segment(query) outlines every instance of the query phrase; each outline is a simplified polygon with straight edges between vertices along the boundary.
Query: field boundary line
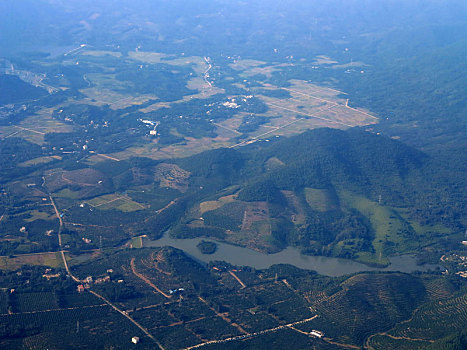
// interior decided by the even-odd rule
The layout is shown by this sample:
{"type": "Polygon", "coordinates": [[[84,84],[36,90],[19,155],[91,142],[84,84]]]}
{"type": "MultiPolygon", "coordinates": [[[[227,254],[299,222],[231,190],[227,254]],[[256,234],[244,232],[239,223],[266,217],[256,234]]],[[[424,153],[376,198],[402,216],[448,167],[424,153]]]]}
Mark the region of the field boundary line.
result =
{"type": "Polygon", "coordinates": [[[29,311],[14,313],[0,314],[0,316],[9,316],[20,315],[33,314],[50,312],[54,312],[72,310],[101,307],[109,305],[104,303],[105,304],[92,305],[76,307],[64,308],[51,309],[43,310],[29,311]]]}

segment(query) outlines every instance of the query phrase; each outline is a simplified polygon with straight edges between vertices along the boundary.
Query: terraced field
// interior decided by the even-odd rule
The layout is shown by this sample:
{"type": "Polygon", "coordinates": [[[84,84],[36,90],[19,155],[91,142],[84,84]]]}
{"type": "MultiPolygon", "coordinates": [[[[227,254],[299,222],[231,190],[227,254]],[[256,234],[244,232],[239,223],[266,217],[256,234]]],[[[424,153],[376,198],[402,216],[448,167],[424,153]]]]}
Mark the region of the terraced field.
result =
{"type": "Polygon", "coordinates": [[[460,331],[464,329],[467,322],[467,294],[463,294],[458,296],[426,304],[421,307],[417,310],[409,321],[399,325],[389,332],[389,334],[397,337],[401,337],[430,340],[431,339],[438,339],[444,337],[457,330],[460,331]]]}

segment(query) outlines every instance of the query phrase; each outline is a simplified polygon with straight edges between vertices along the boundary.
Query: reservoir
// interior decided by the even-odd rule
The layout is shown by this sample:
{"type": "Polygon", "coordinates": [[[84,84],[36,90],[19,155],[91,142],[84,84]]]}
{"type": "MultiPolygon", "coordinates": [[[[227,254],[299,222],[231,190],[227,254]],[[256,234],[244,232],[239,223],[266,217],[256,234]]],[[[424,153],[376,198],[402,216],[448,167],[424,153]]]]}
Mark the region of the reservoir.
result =
{"type": "Polygon", "coordinates": [[[170,246],[182,250],[187,254],[197,260],[207,263],[215,260],[228,262],[233,265],[242,266],[249,266],[259,269],[265,269],[275,264],[290,264],[302,269],[313,270],[320,274],[330,276],[340,276],[353,273],[367,271],[398,271],[408,273],[418,271],[424,271],[435,270],[440,265],[417,265],[415,257],[408,255],[390,257],[390,266],[383,268],[371,267],[351,260],[331,257],[317,256],[309,256],[301,254],[297,248],[289,247],[275,254],[268,254],[255,251],[250,249],[216,241],[217,249],[214,254],[206,255],[201,253],[196,246],[203,238],[183,239],[178,239],[170,238],[167,234],[157,240],[144,240],[144,247],[155,247],[170,246]]]}

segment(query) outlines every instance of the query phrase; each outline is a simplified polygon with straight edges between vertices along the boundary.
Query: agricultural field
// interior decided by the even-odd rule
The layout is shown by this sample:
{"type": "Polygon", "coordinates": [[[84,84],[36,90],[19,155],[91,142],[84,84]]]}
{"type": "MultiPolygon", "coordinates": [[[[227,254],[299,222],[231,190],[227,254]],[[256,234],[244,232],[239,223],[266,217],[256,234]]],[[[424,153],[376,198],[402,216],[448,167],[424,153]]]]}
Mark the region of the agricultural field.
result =
{"type": "MultiPolygon", "coordinates": [[[[344,93],[294,78],[282,87],[265,81],[289,65],[233,58],[223,59],[211,57],[136,50],[123,52],[112,48],[100,49],[85,45],[73,49],[61,56],[47,58],[36,57],[30,67],[43,72],[39,82],[53,93],[41,102],[7,107],[4,112],[14,117],[14,122],[0,125],[0,136],[11,167],[3,169],[1,175],[6,191],[3,195],[9,207],[0,223],[8,228],[2,250],[6,253],[38,252],[56,246],[49,231],[57,229],[46,225],[59,222],[49,197],[55,198],[57,209],[67,224],[66,244],[74,249],[95,248],[81,242],[87,238],[95,242],[102,236],[104,244],[117,244],[138,234],[148,234],[161,211],[182,209],[173,205],[182,197],[192,195],[195,189],[190,171],[177,164],[175,160],[219,148],[233,148],[296,134],[311,128],[326,126],[340,128],[374,123],[377,119],[365,111],[350,108],[344,93]],[[12,233],[24,227],[36,226],[35,233],[25,237],[12,233]],[[133,159],[154,160],[148,169],[145,165],[132,165],[133,159]],[[144,220],[142,225],[130,225],[135,218],[144,220]],[[28,207],[22,205],[23,199],[28,201],[28,207]],[[115,237],[109,237],[111,231],[116,231],[115,237]]],[[[228,236],[227,241],[270,252],[277,249],[271,243],[271,233],[279,223],[272,221],[265,204],[225,203],[234,200],[228,196],[224,199],[202,201],[196,220],[206,213],[209,224],[193,221],[189,229],[209,227],[216,232],[218,223],[212,224],[227,209],[232,211],[225,228],[238,234],[228,236]]],[[[167,229],[171,219],[158,220],[156,235],[167,229]]],[[[304,222],[304,213],[287,213],[299,224],[304,222]]],[[[280,163],[271,158],[268,166],[273,167],[280,163]]],[[[292,208],[298,201],[292,198],[292,208]]]]}
{"type": "Polygon", "coordinates": [[[76,284],[66,278],[60,267],[46,270],[44,261],[35,268],[17,265],[12,273],[4,272],[0,279],[7,288],[0,293],[0,306],[2,322],[8,325],[8,335],[0,338],[1,345],[16,349],[25,344],[29,346],[60,346],[67,343],[86,348],[89,344],[119,347],[130,342],[132,336],[140,336],[140,348],[153,348],[158,344],[166,349],[185,349],[195,346],[210,348],[254,348],[258,342],[276,344],[280,341],[326,349],[335,346],[362,346],[367,343],[375,349],[425,347],[437,339],[450,334],[464,324],[465,294],[462,287],[436,274],[413,275],[397,273],[359,274],[334,278],[322,276],[286,265],[276,265],[266,270],[256,270],[246,267],[239,267],[220,262],[201,265],[187,256],[181,251],[170,247],[149,249],[134,243],[133,249],[108,250],[104,253],[88,255],[82,259],[78,256],[72,267],[73,275],[90,281],[83,292],[76,292],[76,284]],[[320,330],[326,335],[318,340],[309,333],[313,330],[320,330]],[[435,321],[440,331],[436,333],[426,331],[435,321]],[[27,280],[36,280],[35,285],[28,285],[27,280]],[[104,332],[108,337],[100,337],[104,332]]]}
{"type": "Polygon", "coordinates": [[[116,194],[109,195],[105,195],[88,200],[83,203],[87,204],[93,208],[98,208],[101,210],[110,210],[115,209],[124,212],[129,212],[141,210],[146,208],[146,207],[132,200],[127,196],[116,194]]]}

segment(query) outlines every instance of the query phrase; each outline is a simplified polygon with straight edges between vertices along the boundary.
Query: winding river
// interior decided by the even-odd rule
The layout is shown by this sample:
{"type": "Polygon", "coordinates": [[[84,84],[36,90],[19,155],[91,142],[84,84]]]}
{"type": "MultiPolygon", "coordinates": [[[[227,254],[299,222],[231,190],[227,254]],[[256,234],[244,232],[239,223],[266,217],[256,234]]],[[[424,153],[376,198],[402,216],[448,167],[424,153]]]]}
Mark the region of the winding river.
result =
{"type": "Polygon", "coordinates": [[[409,272],[434,270],[440,266],[427,264],[423,265],[417,265],[414,257],[409,255],[390,257],[390,266],[383,268],[377,268],[368,266],[351,260],[338,258],[318,256],[309,256],[301,254],[299,250],[293,247],[289,247],[275,254],[268,254],[255,251],[250,249],[216,241],[217,245],[217,250],[214,254],[206,255],[202,254],[196,246],[202,239],[201,238],[187,239],[178,239],[170,238],[167,234],[157,240],[152,240],[144,239],[144,247],[154,247],[171,246],[182,250],[187,254],[195,259],[206,263],[210,261],[219,260],[225,261],[233,265],[242,266],[249,266],[259,269],[264,269],[276,264],[290,264],[302,269],[313,270],[320,274],[330,276],[338,276],[365,271],[397,271],[411,273],[409,272]]]}

